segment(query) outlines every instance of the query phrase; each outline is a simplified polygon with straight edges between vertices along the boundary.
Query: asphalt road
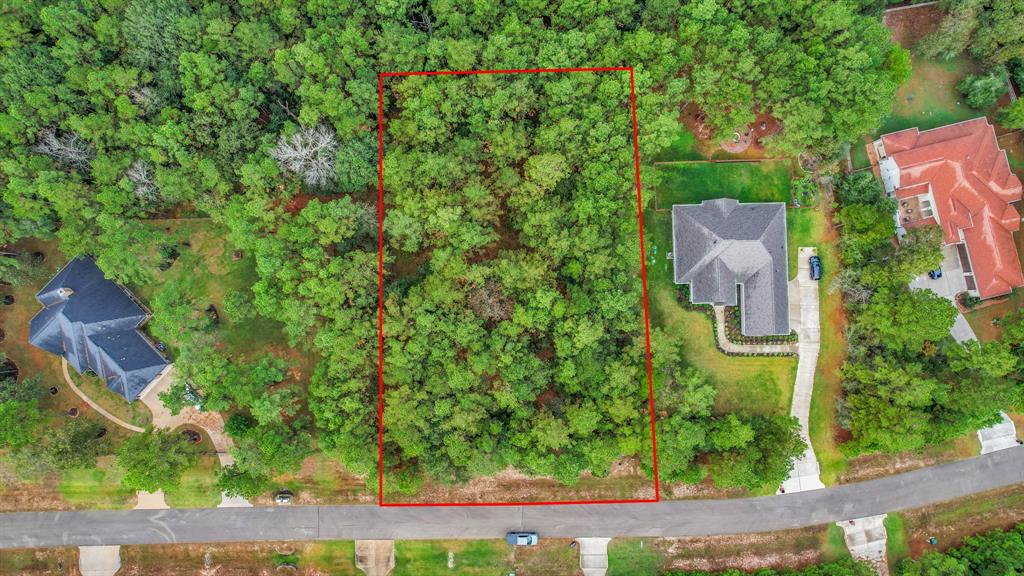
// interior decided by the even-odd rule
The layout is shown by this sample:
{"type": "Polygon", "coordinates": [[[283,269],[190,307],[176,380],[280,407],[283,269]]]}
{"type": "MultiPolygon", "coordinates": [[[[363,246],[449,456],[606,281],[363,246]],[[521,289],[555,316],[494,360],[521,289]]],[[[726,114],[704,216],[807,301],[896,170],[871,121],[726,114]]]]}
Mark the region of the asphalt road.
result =
{"type": "Polygon", "coordinates": [[[290,507],[9,513],[0,514],[0,548],[276,540],[498,538],[510,530],[535,530],[543,537],[684,536],[768,531],[816,525],[917,507],[1024,482],[1024,447],[1019,446],[983,456],[875,480],[799,493],[748,499],[667,501],[645,504],[464,507],[426,507],[328,506],[290,507]]]}

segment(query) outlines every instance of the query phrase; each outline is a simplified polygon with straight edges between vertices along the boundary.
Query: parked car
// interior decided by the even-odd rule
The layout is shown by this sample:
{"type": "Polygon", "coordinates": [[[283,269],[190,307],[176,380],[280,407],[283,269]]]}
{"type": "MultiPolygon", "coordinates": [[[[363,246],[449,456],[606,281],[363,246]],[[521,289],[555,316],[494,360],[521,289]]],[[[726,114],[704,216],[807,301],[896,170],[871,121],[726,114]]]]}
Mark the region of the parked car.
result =
{"type": "Polygon", "coordinates": [[[928,274],[929,278],[935,280],[943,277],[943,273],[941,268],[937,268],[937,269],[929,271],[928,274]]]}
{"type": "Polygon", "coordinates": [[[821,262],[820,257],[816,256],[809,257],[810,275],[811,280],[817,281],[821,279],[822,275],[822,266],[821,262]]]}
{"type": "Polygon", "coordinates": [[[509,532],[506,537],[506,541],[509,545],[518,546],[533,546],[538,544],[539,539],[536,532],[509,532]]]}
{"type": "Polygon", "coordinates": [[[285,505],[290,504],[293,497],[293,493],[286,489],[281,489],[275,493],[274,501],[277,504],[285,505]]]}

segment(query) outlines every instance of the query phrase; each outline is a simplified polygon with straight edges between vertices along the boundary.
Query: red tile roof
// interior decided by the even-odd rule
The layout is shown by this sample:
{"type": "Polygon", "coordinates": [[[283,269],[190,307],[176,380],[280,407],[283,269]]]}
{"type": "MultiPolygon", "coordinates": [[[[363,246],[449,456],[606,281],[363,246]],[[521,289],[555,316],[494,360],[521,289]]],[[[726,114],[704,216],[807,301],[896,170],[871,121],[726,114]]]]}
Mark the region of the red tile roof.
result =
{"type": "MultiPolygon", "coordinates": [[[[887,154],[900,169],[900,186],[895,192],[896,198],[906,198],[927,192],[926,184],[930,184],[936,212],[947,244],[959,243],[961,231],[968,249],[980,296],[984,299],[1006,294],[1016,287],[1024,286],[1024,281],[1013,235],[1021,227],[1020,215],[1012,204],[1022,199],[1022,185],[1020,179],[1011,173],[1005,151],[999,148],[993,128],[984,117],[922,132],[914,128],[881,136],[887,154]]],[[[908,228],[935,222],[930,220],[908,224],[908,228]]]]}

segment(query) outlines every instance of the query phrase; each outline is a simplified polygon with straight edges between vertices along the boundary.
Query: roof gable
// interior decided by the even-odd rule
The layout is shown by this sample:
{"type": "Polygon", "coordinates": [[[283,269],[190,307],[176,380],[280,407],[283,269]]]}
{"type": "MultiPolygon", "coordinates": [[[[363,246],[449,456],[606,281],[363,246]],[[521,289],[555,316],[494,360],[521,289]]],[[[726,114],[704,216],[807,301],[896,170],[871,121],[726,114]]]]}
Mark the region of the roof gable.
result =
{"type": "MultiPolygon", "coordinates": [[[[962,235],[970,253],[979,293],[983,299],[1007,293],[1015,287],[1024,285],[1024,279],[1013,236],[1020,227],[1020,216],[1013,204],[1022,198],[1022,182],[1010,169],[1006,153],[999,148],[993,126],[983,117],[923,132],[915,128],[881,136],[886,152],[900,169],[900,187],[894,192],[899,199],[918,194],[930,189],[946,243],[959,243],[962,235]]],[[[914,227],[925,223],[903,222],[906,227],[914,227]]]]}
{"type": "Polygon", "coordinates": [[[148,317],[148,313],[120,286],[105,278],[92,259],[81,256],[67,264],[36,296],[45,307],[30,321],[29,340],[34,346],[65,358],[80,374],[91,370],[106,381],[108,388],[126,397],[129,401],[134,400],[150,381],[169,364],[138,328],[148,317]]]}
{"type": "Polygon", "coordinates": [[[742,285],[744,322],[741,331],[749,336],[789,333],[788,294],[788,267],[786,251],[785,208],[784,203],[759,203],[741,204],[731,199],[704,200],[700,205],[673,205],[673,254],[675,283],[691,285],[691,300],[696,303],[737,305],[736,285],[742,285]]]}

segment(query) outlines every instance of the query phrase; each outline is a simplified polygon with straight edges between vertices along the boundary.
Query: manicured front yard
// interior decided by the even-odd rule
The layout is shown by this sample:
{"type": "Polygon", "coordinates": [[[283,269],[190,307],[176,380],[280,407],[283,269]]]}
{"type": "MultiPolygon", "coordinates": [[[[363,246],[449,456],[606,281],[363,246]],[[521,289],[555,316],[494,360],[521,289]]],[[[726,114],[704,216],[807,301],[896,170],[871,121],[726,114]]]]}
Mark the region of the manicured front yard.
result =
{"type": "MultiPolygon", "coordinates": [[[[788,413],[797,359],[776,357],[731,357],[720,353],[715,345],[712,323],[700,313],[686,310],[675,301],[672,263],[667,256],[672,249],[670,205],[674,203],[694,203],[717,197],[735,198],[743,202],[781,201],[790,204],[791,162],[775,161],[756,163],[663,164],[657,167],[663,179],[656,188],[656,206],[644,213],[644,222],[648,256],[647,271],[652,327],[660,327],[666,336],[680,341],[686,362],[710,370],[718,386],[717,412],[788,413]]],[[[819,283],[821,310],[821,345],[810,418],[810,435],[822,469],[823,482],[833,483],[846,466],[846,457],[839,451],[836,437],[835,406],[841,392],[839,370],[845,360],[845,315],[840,292],[832,286],[839,271],[838,234],[831,227],[823,202],[819,201],[815,206],[786,209],[789,277],[796,277],[798,248],[802,246],[816,247],[823,264],[824,276],[819,283]]]]}
{"type": "Polygon", "coordinates": [[[133,425],[143,428],[147,427],[152,421],[152,414],[146,405],[141,401],[127,402],[124,397],[108,388],[102,379],[94,375],[86,375],[78,374],[70,365],[68,371],[72,380],[81,391],[100,406],[116,417],[133,425]]]}
{"type": "Polygon", "coordinates": [[[797,359],[790,357],[744,357],[728,356],[720,352],[716,345],[712,322],[701,313],[687,310],[675,300],[677,287],[673,282],[672,263],[666,256],[671,250],[671,212],[648,210],[644,217],[645,233],[648,255],[648,294],[652,328],[660,328],[662,337],[671,338],[680,344],[683,357],[687,364],[702,368],[710,372],[718,390],[715,410],[721,413],[740,412],[749,414],[788,413],[797,359]]]}

